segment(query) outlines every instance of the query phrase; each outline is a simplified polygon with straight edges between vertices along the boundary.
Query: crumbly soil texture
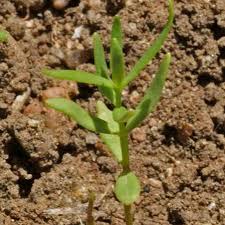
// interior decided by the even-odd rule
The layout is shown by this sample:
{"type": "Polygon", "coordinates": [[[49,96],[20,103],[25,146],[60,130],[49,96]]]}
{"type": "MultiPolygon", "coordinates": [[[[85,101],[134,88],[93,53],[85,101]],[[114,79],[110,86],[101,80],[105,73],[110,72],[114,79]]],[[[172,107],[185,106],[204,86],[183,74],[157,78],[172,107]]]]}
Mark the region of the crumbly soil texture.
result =
{"type": "MultiPolygon", "coordinates": [[[[99,32],[103,40],[107,58],[109,57],[109,42],[111,26],[114,14],[121,17],[124,34],[124,52],[128,72],[145,50],[157,37],[166,23],[168,13],[166,0],[63,0],[59,1],[41,0],[1,0],[0,15],[0,28],[8,31],[10,35],[7,43],[0,43],[0,225],[74,225],[85,224],[88,201],[91,191],[96,197],[93,214],[97,225],[125,225],[123,211],[113,192],[113,185],[121,170],[97,135],[79,127],[76,123],[59,113],[45,107],[44,100],[50,97],[65,97],[73,100],[94,114],[96,101],[103,98],[95,86],[77,84],[73,82],[59,81],[44,77],[41,72],[43,68],[77,69],[94,72],[92,38],[93,32],[99,32]]],[[[140,199],[136,202],[133,209],[135,213],[134,225],[225,225],[225,34],[225,0],[175,0],[175,18],[173,28],[166,42],[158,55],[123,93],[123,105],[133,108],[137,105],[156,72],[163,55],[167,52],[172,53],[172,64],[162,96],[156,110],[137,128],[130,134],[130,149],[131,167],[140,178],[142,191],[140,199]]]]}

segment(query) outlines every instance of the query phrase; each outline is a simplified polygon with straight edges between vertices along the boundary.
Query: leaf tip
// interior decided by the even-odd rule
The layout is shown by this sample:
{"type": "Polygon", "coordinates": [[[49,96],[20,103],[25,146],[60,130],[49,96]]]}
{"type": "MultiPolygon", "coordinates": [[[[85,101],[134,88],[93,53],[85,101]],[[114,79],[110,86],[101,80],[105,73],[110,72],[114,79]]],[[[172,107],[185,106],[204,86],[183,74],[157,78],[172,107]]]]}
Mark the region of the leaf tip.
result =
{"type": "Polygon", "coordinates": [[[47,76],[51,75],[50,74],[50,70],[46,68],[45,68],[41,70],[41,73],[47,76]]]}
{"type": "Polygon", "coordinates": [[[165,57],[166,57],[167,61],[169,61],[170,63],[172,56],[171,58],[171,54],[172,53],[168,52],[165,57]]]}
{"type": "Polygon", "coordinates": [[[115,14],[113,21],[116,22],[120,22],[120,16],[116,15],[115,14]]]}

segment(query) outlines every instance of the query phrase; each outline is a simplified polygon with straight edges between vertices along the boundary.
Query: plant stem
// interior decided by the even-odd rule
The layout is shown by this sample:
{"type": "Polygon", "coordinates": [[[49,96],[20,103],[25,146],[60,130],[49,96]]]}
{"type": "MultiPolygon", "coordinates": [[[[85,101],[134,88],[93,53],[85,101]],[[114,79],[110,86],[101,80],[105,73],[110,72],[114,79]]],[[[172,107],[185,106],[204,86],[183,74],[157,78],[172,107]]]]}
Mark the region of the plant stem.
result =
{"type": "Polygon", "coordinates": [[[124,205],[125,219],[127,225],[132,225],[133,223],[133,216],[131,212],[131,205],[124,205]]]}
{"type": "MultiPolygon", "coordinates": [[[[123,170],[122,173],[125,174],[129,173],[130,171],[129,151],[128,142],[128,133],[123,122],[119,123],[119,134],[121,147],[122,153],[122,162],[121,162],[123,170]]],[[[131,211],[131,205],[124,205],[124,210],[126,225],[132,225],[133,223],[133,217],[131,211]]],[[[116,96],[116,106],[117,108],[121,107],[122,103],[122,98],[121,89],[119,88],[115,90],[116,96]]]]}
{"type": "Polygon", "coordinates": [[[121,107],[122,101],[122,97],[120,88],[116,88],[115,90],[116,98],[116,106],[117,108],[121,107]]]}
{"type": "MultiPolygon", "coordinates": [[[[128,134],[123,123],[120,123],[120,138],[122,153],[122,164],[123,172],[121,173],[125,174],[129,172],[130,172],[130,166],[129,155],[128,138],[128,134]]],[[[124,210],[126,225],[132,225],[133,223],[133,217],[131,211],[131,205],[124,205],[124,210]]]]}
{"type": "Polygon", "coordinates": [[[130,170],[129,156],[128,139],[128,134],[123,123],[120,123],[120,140],[122,152],[122,161],[123,173],[128,173],[130,170]]]}

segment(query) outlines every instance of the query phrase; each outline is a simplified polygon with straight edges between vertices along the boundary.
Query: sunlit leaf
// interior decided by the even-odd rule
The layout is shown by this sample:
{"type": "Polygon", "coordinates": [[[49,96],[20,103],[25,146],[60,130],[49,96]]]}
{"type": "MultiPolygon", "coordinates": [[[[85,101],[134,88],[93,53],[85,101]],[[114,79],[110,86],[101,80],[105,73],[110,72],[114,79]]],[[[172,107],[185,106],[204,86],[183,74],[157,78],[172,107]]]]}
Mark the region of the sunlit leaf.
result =
{"type": "Polygon", "coordinates": [[[118,123],[113,120],[113,118],[112,111],[108,109],[106,105],[101,101],[97,101],[96,107],[97,109],[97,114],[98,118],[99,118],[107,122],[109,128],[112,133],[115,133],[119,131],[119,127],[118,123]]]}
{"type": "MultiPolygon", "coordinates": [[[[96,32],[93,36],[94,55],[94,58],[96,70],[96,75],[100,75],[102,77],[109,79],[111,79],[109,75],[109,73],[105,58],[104,50],[101,39],[97,33],[96,32]]],[[[106,97],[114,104],[115,104],[115,94],[113,89],[112,88],[99,86],[100,87],[98,87],[102,94],[106,97]]]]}
{"type": "Polygon", "coordinates": [[[115,16],[113,22],[111,36],[111,43],[114,38],[117,39],[119,46],[120,44],[121,50],[123,47],[123,42],[122,44],[123,38],[122,28],[121,25],[120,18],[119,16],[115,16]]]}
{"type": "Polygon", "coordinates": [[[65,114],[74,120],[80,125],[89,130],[94,131],[100,133],[110,133],[107,122],[99,118],[92,116],[86,111],[79,106],[79,105],[72,101],[67,99],[61,98],[53,98],[46,100],[46,104],[50,107],[65,114]]]}
{"type": "Polygon", "coordinates": [[[153,111],[156,106],[156,105],[160,98],[161,93],[163,89],[166,78],[168,71],[171,59],[171,55],[168,52],[164,58],[160,65],[159,69],[146,93],[142,100],[138,105],[133,116],[128,120],[126,127],[127,130],[130,130],[138,126],[146,117],[149,113],[153,111]]]}
{"type": "Polygon", "coordinates": [[[130,173],[123,174],[117,179],[115,187],[115,192],[117,199],[125,205],[130,205],[132,204],[139,198],[140,194],[140,190],[141,190],[139,181],[135,174],[132,172],[128,172],[130,173]]]}
{"type": "MultiPolygon", "coordinates": [[[[107,146],[112,153],[114,155],[118,162],[121,162],[122,160],[122,154],[120,142],[120,139],[118,135],[110,134],[105,134],[101,133],[100,136],[103,141],[107,146]]],[[[107,122],[109,126],[109,129],[113,132],[117,132],[119,131],[119,127],[118,123],[113,120],[112,111],[110,111],[104,103],[100,101],[98,101],[96,105],[97,109],[97,117],[107,122]]]]}
{"type": "Polygon", "coordinates": [[[104,50],[101,39],[100,38],[98,34],[99,33],[94,33],[93,38],[94,54],[94,58],[96,69],[96,73],[101,75],[102,76],[106,78],[109,78],[108,70],[105,58],[104,50]]]}
{"type": "Polygon", "coordinates": [[[114,83],[118,86],[121,84],[124,78],[125,72],[124,59],[122,50],[117,39],[114,38],[111,43],[111,63],[112,79],[114,83]]]}
{"type": "Polygon", "coordinates": [[[137,62],[133,68],[128,74],[125,78],[123,84],[124,87],[128,85],[128,83],[137,77],[141,70],[143,70],[148,63],[152,60],[159,51],[161,48],[166,39],[171,28],[173,23],[174,13],[174,4],[173,0],[169,0],[169,14],[168,21],[166,25],[161,33],[157,39],[153,42],[152,47],[151,45],[137,62]]]}
{"type": "Polygon", "coordinates": [[[105,78],[86,72],[82,71],[70,70],[52,70],[44,69],[43,72],[43,74],[49,77],[64,80],[70,80],[82,83],[91,84],[93,84],[99,86],[103,86],[111,88],[113,87],[113,82],[105,78]]]}
{"type": "Polygon", "coordinates": [[[121,148],[120,137],[117,135],[109,134],[105,134],[101,133],[100,136],[103,141],[106,145],[117,160],[120,164],[122,161],[122,152],[121,148]]]}

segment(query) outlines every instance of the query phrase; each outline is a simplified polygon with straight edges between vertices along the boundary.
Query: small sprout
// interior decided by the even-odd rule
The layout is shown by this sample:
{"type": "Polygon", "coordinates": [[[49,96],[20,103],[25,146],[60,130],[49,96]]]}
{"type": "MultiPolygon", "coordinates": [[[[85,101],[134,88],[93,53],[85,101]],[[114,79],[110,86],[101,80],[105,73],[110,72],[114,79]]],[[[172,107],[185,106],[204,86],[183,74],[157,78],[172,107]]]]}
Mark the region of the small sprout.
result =
{"type": "Polygon", "coordinates": [[[131,171],[130,166],[128,142],[128,138],[131,131],[139,125],[155,108],[160,98],[166,79],[171,59],[170,53],[165,54],[158,71],[143,98],[134,110],[125,108],[122,104],[122,93],[125,87],[138,76],[138,75],[158,53],[166,39],[173,23],[174,13],[174,5],[173,0],[168,0],[169,4],[169,14],[168,21],[160,35],[146,51],[129,72],[126,72],[122,41],[123,37],[119,16],[115,16],[112,27],[110,53],[110,67],[107,66],[103,45],[98,33],[93,34],[94,59],[96,70],[95,74],[81,71],[65,70],[43,70],[44,74],[49,77],[66,80],[70,80],[82,83],[96,85],[100,91],[113,105],[113,110],[110,110],[103,102],[99,101],[96,103],[97,115],[91,115],[77,104],[69,99],[61,98],[54,98],[46,100],[46,104],[50,107],[61,112],[70,117],[83,127],[91,131],[98,133],[100,137],[107,146],[117,161],[121,165],[123,170],[121,174],[117,179],[114,192],[117,198],[124,206],[126,225],[133,225],[133,216],[131,212],[131,205],[139,198],[140,192],[140,185],[139,180],[135,174],[131,171]]]}
{"type": "Polygon", "coordinates": [[[7,42],[8,38],[8,36],[7,32],[3,31],[0,31],[0,42],[7,42]]]}
{"type": "Polygon", "coordinates": [[[92,225],[96,224],[94,222],[93,212],[94,206],[95,197],[96,198],[94,193],[92,192],[90,192],[89,195],[88,203],[87,212],[87,217],[86,221],[87,225],[92,225]]]}

